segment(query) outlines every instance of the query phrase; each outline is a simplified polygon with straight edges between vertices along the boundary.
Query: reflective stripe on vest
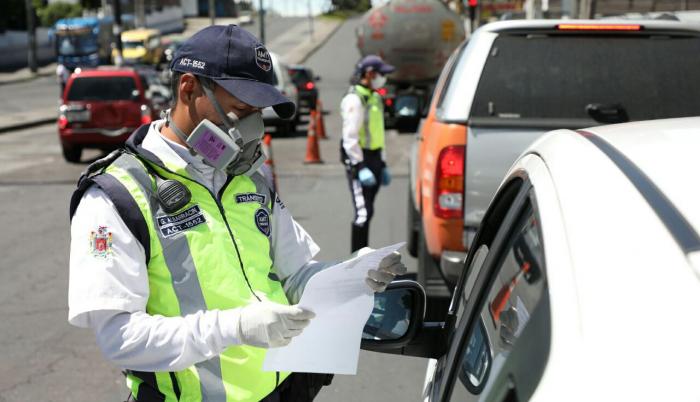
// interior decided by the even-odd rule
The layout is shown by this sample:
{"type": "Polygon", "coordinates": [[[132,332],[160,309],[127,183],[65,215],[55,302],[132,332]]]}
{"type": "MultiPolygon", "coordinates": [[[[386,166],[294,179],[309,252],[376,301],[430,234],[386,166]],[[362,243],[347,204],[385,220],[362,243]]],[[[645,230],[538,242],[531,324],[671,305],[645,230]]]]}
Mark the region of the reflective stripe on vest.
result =
{"type": "Polygon", "coordinates": [[[362,102],[364,110],[364,123],[359,132],[359,143],[361,148],[366,149],[375,150],[384,148],[385,142],[384,114],[382,97],[377,93],[361,85],[356,85],[350,90],[359,96],[362,102]],[[369,139],[367,133],[369,133],[369,139]]]}
{"type": "MultiPolygon", "coordinates": [[[[150,169],[161,178],[177,180],[190,190],[193,199],[176,213],[167,214],[157,200],[155,178],[146,168],[143,161],[129,154],[123,154],[104,171],[120,181],[130,193],[144,217],[150,234],[150,256],[148,264],[149,294],[146,312],[168,317],[183,316],[205,310],[237,308],[259,300],[256,294],[282,304],[289,304],[272,266],[271,219],[274,197],[261,175],[238,176],[229,181],[220,192],[221,200],[218,204],[216,198],[205,186],[149,162],[150,169]]],[[[258,401],[271,392],[290,373],[280,373],[279,381],[275,372],[263,372],[261,368],[267,350],[248,346],[231,346],[218,356],[171,375],[167,372],[155,372],[155,381],[133,371],[128,374],[127,383],[137,399],[146,386],[151,387],[164,396],[166,401],[188,401],[199,402],[258,401]]]]}

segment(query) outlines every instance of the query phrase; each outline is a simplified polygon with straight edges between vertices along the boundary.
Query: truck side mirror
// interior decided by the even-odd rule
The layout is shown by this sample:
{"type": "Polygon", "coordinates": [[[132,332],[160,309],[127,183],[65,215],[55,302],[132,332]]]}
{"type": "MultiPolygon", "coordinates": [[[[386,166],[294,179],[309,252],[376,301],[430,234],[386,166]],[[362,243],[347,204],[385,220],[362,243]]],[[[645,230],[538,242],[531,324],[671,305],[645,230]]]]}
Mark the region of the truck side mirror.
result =
{"type": "Polygon", "coordinates": [[[399,132],[416,132],[417,129],[420,122],[421,112],[420,99],[414,95],[400,95],[395,98],[396,123],[396,127],[399,132]]]}

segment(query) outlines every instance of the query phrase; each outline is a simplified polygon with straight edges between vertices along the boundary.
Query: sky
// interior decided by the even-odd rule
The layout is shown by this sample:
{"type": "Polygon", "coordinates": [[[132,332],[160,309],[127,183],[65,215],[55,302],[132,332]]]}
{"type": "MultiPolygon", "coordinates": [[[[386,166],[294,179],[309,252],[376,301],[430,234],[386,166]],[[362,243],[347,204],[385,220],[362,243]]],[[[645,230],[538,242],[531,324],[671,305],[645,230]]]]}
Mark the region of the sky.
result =
{"type": "MultiPolygon", "coordinates": [[[[263,0],[264,7],[274,10],[284,16],[308,16],[310,7],[313,15],[319,14],[328,10],[332,0],[263,0]]],[[[386,2],[386,0],[372,0],[374,5],[386,2]]],[[[253,4],[257,7],[259,0],[253,0],[253,4]]]]}

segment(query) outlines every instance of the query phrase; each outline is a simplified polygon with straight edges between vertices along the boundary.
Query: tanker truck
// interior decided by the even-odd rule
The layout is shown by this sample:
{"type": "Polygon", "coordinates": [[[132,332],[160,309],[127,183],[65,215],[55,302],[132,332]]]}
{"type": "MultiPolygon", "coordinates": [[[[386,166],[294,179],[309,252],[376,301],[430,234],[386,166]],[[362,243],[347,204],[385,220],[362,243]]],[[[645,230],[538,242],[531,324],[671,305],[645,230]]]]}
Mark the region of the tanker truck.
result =
{"type": "Polygon", "coordinates": [[[438,0],[392,0],[382,5],[374,7],[366,12],[356,30],[357,46],[362,56],[374,53],[396,67],[396,71],[389,75],[386,87],[378,90],[385,100],[385,114],[387,127],[394,127],[401,132],[415,132],[421,119],[427,112],[434,86],[443,67],[452,52],[466,37],[463,22],[459,16],[438,0]]]}

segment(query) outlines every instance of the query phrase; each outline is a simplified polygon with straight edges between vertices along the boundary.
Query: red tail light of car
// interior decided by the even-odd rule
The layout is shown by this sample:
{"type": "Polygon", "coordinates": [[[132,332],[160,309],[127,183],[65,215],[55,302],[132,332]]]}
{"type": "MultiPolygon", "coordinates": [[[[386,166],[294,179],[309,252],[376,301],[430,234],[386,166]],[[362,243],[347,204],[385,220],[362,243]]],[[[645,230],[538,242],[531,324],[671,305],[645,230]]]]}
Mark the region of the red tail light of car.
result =
{"type": "Polygon", "coordinates": [[[152,122],[151,109],[146,105],[141,105],[140,109],[141,111],[141,124],[148,124],[152,122]]]}
{"type": "Polygon", "coordinates": [[[464,169],[465,147],[454,145],[443,148],[440,153],[437,162],[434,189],[434,212],[437,217],[445,219],[461,218],[463,211],[464,169]]]}
{"type": "Polygon", "coordinates": [[[62,130],[62,129],[66,129],[68,125],[68,120],[65,115],[61,114],[58,119],[58,128],[62,130]]]}
{"type": "Polygon", "coordinates": [[[388,91],[386,88],[380,88],[375,91],[378,93],[383,97],[387,95],[388,91]]]}
{"type": "Polygon", "coordinates": [[[313,82],[307,82],[305,85],[305,89],[307,90],[311,90],[314,89],[315,85],[313,82]]]}

